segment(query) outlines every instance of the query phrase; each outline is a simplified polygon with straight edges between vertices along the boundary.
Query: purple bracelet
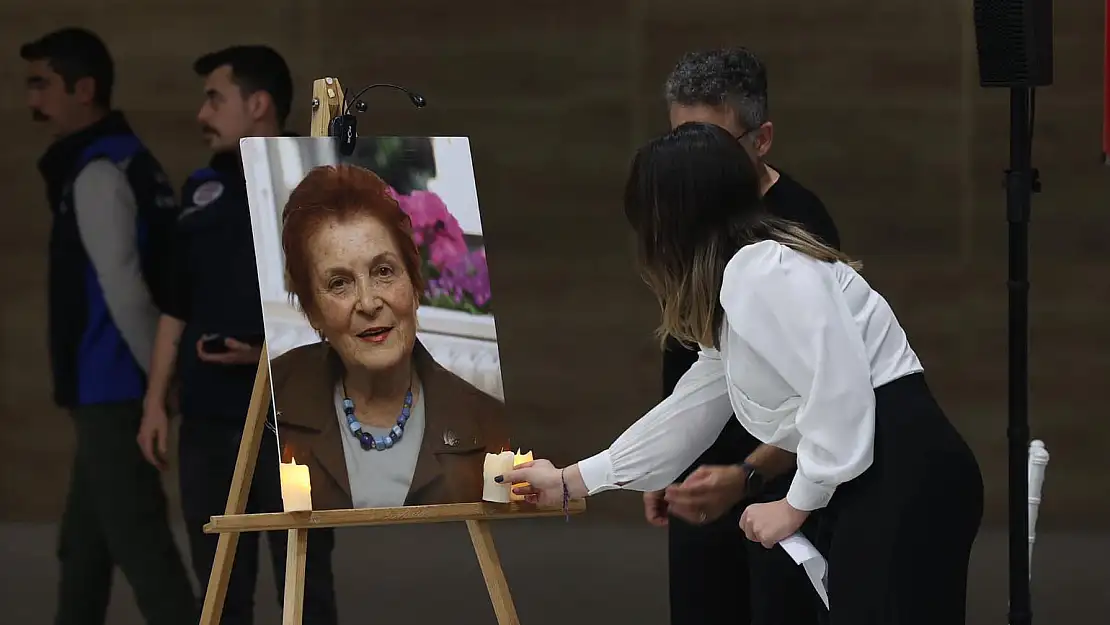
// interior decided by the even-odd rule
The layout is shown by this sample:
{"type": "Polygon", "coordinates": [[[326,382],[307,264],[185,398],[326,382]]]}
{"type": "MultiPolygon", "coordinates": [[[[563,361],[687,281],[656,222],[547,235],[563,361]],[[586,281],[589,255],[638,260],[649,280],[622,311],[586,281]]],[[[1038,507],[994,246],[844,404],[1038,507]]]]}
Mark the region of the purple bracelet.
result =
{"type": "Polygon", "coordinates": [[[565,476],[565,468],[560,471],[563,492],[562,507],[566,522],[569,522],[569,491],[565,476]]]}

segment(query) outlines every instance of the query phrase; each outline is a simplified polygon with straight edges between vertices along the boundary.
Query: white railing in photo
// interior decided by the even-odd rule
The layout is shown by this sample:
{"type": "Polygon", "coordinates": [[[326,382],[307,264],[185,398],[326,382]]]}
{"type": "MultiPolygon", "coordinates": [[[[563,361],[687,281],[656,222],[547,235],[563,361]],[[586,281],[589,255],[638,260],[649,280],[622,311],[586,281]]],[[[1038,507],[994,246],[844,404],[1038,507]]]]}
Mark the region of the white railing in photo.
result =
{"type": "Polygon", "coordinates": [[[494,315],[476,315],[465,312],[424,305],[418,311],[418,335],[421,341],[440,365],[486,393],[504,401],[504,396],[494,315]]]}

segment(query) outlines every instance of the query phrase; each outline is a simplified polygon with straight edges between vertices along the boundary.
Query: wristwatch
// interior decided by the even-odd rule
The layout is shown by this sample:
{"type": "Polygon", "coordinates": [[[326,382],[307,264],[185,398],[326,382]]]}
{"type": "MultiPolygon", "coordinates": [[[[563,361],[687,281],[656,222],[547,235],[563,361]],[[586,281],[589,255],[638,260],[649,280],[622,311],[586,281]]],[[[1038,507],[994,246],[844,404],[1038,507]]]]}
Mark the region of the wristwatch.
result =
{"type": "Polygon", "coordinates": [[[740,465],[746,475],[746,480],[745,495],[748,497],[756,496],[761,492],[765,484],[764,477],[754,465],[745,462],[740,465]]]}

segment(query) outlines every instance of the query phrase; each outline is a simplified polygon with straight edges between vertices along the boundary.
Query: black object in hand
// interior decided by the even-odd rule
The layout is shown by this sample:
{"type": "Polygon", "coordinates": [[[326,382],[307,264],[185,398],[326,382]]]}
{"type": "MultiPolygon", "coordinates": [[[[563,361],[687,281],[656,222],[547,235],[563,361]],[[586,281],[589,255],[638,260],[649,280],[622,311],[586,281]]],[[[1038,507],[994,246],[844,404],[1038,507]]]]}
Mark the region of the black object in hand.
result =
{"type": "Polygon", "coordinates": [[[231,338],[245,344],[253,346],[261,346],[264,342],[264,334],[253,334],[242,337],[228,337],[224,335],[208,335],[202,339],[202,348],[206,353],[215,354],[225,353],[231,350],[226,343],[226,338],[231,338]]]}
{"type": "Polygon", "coordinates": [[[204,352],[211,354],[227,353],[230,349],[225,342],[225,337],[221,335],[214,335],[202,340],[202,348],[204,352]]]}

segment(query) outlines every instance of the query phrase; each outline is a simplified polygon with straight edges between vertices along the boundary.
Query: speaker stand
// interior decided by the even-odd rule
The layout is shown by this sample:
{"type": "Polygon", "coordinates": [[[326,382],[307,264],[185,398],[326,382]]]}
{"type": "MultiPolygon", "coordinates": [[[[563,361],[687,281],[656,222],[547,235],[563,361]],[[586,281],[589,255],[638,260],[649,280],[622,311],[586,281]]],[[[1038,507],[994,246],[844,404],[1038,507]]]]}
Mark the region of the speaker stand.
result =
{"type": "Polygon", "coordinates": [[[1032,621],[1028,545],[1029,540],[1027,455],[1029,443],[1028,400],[1028,361],[1029,223],[1033,193],[1040,190],[1038,171],[1031,166],[1032,136],[1033,88],[1010,88],[1010,163],[1006,175],[1006,196],[1009,237],[1008,244],[1008,431],[1009,531],[1009,625],[1030,625],[1032,621]]]}

